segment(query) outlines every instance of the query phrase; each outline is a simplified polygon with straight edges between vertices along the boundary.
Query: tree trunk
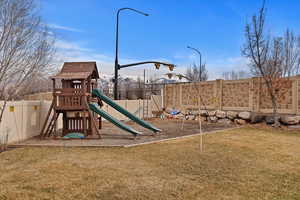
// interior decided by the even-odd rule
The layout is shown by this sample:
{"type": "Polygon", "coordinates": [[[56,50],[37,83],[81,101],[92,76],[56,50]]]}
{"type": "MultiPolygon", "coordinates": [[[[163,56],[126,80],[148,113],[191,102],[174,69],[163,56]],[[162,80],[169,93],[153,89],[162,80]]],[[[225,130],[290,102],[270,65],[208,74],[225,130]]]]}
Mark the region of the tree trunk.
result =
{"type": "Polygon", "coordinates": [[[7,101],[5,98],[4,103],[1,109],[0,114],[0,125],[1,125],[4,113],[7,103],[7,101]]]}
{"type": "Polygon", "coordinates": [[[277,103],[276,94],[274,94],[273,86],[272,81],[273,80],[269,80],[265,78],[265,81],[268,91],[270,97],[272,102],[273,114],[274,123],[273,126],[276,127],[280,127],[280,125],[278,113],[277,103]]]}
{"type": "Polygon", "coordinates": [[[275,93],[274,95],[272,91],[270,94],[272,103],[273,111],[274,124],[272,125],[275,127],[280,127],[280,125],[281,125],[279,121],[280,117],[279,118],[277,104],[275,93]]]}
{"type": "MultiPolygon", "coordinates": [[[[7,149],[8,135],[4,136],[6,135],[4,134],[1,136],[0,134],[0,153],[6,150],[7,149]]],[[[1,109],[0,114],[0,125],[1,125],[4,113],[7,103],[6,99],[5,98],[4,103],[1,109]]]]}

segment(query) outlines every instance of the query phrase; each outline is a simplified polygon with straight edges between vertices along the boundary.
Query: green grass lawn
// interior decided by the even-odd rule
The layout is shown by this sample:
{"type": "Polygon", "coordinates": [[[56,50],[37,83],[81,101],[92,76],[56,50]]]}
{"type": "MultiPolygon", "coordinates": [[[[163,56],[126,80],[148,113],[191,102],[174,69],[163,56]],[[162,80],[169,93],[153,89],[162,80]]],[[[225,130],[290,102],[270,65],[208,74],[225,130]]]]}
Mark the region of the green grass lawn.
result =
{"type": "Polygon", "coordinates": [[[208,200],[231,199],[300,199],[300,133],[295,132],[275,131],[271,129],[256,129],[249,127],[226,131],[204,136],[204,153],[199,152],[199,136],[173,141],[130,148],[26,148],[9,151],[0,154],[0,199],[94,199],[203,199],[208,200]]]}

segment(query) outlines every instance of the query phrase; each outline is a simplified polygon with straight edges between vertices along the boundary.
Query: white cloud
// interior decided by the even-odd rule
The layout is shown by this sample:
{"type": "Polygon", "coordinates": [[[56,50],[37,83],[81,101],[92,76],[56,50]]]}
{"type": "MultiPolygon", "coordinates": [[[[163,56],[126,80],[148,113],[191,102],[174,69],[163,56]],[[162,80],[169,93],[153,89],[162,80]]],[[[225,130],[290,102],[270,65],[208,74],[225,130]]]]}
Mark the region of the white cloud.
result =
{"type": "Polygon", "coordinates": [[[62,50],[69,50],[84,51],[91,51],[90,49],[81,47],[82,46],[78,44],[73,42],[68,42],[64,40],[57,40],[55,43],[55,47],[62,50]]]}
{"type": "MultiPolygon", "coordinates": [[[[102,76],[106,76],[111,77],[114,75],[114,56],[109,55],[101,54],[92,49],[87,48],[81,43],[72,42],[64,40],[57,40],[55,45],[57,49],[57,61],[56,59],[57,67],[60,69],[64,61],[65,62],[69,62],[90,61],[96,61],[98,68],[99,72],[102,76]]],[[[162,77],[165,73],[169,72],[166,67],[162,66],[159,70],[155,70],[153,63],[152,64],[144,65],[134,67],[124,68],[119,71],[119,74],[124,77],[128,77],[130,78],[137,79],[137,77],[143,77],[144,68],[146,71],[146,76],[149,78],[154,75],[162,77]]],[[[133,59],[129,58],[120,58],[119,61],[120,64],[125,64],[138,62],[142,62],[142,60],[133,59]]],[[[159,58],[155,59],[148,59],[150,60],[170,63],[172,62],[168,60],[163,58],[159,58]]]]}
{"type": "Polygon", "coordinates": [[[187,62],[192,62],[196,60],[199,61],[196,59],[199,59],[199,55],[189,51],[190,52],[184,52],[178,53],[180,52],[175,53],[175,55],[173,57],[174,59],[179,61],[184,62],[189,61],[187,62]]]}
{"type": "Polygon", "coordinates": [[[73,32],[85,32],[79,29],[74,28],[66,26],[59,25],[55,24],[48,24],[49,27],[55,29],[63,30],[73,32]]]}
{"type": "Polygon", "coordinates": [[[238,71],[242,70],[245,71],[249,71],[248,64],[248,60],[245,58],[240,56],[238,57],[230,57],[225,59],[219,60],[217,60],[213,62],[208,62],[206,66],[208,71],[209,71],[209,79],[215,79],[222,78],[222,76],[223,72],[232,71],[238,71]]]}
{"type": "MultiPolygon", "coordinates": [[[[248,71],[248,67],[247,65],[248,63],[246,58],[239,56],[237,57],[232,57],[216,60],[204,60],[206,63],[206,69],[208,70],[208,74],[209,80],[219,79],[223,77],[222,76],[223,72],[230,71],[235,70],[233,71],[238,71],[242,70],[244,71],[248,71]]],[[[176,55],[177,59],[178,57],[178,66],[175,70],[176,73],[185,73],[186,69],[192,65],[193,63],[197,61],[198,57],[192,54],[188,54],[180,56],[176,55]]]]}
{"type": "MultiPolygon", "coordinates": [[[[63,62],[95,61],[96,61],[99,69],[99,73],[104,76],[112,77],[114,73],[114,55],[107,55],[99,53],[92,49],[85,47],[83,43],[79,43],[71,42],[64,40],[59,40],[56,42],[57,52],[57,58],[58,68],[61,68],[63,62]]],[[[243,70],[248,71],[247,63],[247,59],[243,57],[230,57],[228,58],[211,61],[207,61],[206,65],[209,75],[209,79],[211,80],[219,78],[222,78],[222,73],[227,71],[236,70],[243,70]]],[[[157,71],[154,67],[152,63],[147,65],[138,66],[134,67],[124,68],[119,71],[120,75],[124,77],[128,77],[136,79],[138,77],[143,77],[144,68],[146,71],[146,75],[147,79],[151,77],[164,77],[166,78],[165,74],[169,72],[168,68],[163,66],[157,71]]],[[[175,73],[185,74],[186,68],[190,66],[197,57],[192,54],[187,54],[181,57],[178,60],[174,58],[175,62],[164,58],[150,59],[148,60],[156,60],[176,64],[175,73]]],[[[141,60],[134,59],[128,58],[121,58],[119,61],[120,64],[124,64],[137,62],[141,62],[141,60]]]]}

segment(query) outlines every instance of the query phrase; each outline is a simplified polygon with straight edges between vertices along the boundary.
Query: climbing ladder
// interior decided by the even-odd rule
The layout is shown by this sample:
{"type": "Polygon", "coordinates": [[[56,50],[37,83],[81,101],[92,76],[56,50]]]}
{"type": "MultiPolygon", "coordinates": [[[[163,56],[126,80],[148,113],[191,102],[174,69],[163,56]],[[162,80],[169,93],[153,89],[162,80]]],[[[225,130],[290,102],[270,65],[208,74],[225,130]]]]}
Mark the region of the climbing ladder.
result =
{"type": "Polygon", "coordinates": [[[44,130],[42,133],[42,137],[49,137],[53,131],[53,130],[56,131],[56,122],[58,118],[59,114],[55,112],[54,113],[52,116],[50,122],[49,120],[49,124],[45,127],[47,127],[45,132],[44,130]]]}
{"type": "Polygon", "coordinates": [[[146,99],[143,99],[143,119],[148,118],[149,118],[149,96],[146,96],[146,99]]]}

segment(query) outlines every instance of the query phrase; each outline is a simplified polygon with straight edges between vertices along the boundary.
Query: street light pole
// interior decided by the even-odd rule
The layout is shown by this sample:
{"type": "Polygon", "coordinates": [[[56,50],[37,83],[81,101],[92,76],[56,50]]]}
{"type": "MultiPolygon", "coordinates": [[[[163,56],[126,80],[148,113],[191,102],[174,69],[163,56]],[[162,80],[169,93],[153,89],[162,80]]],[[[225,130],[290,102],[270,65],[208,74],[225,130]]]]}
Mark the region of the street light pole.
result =
{"type": "Polygon", "coordinates": [[[122,10],[130,10],[135,12],[139,14],[141,14],[145,16],[149,16],[148,14],[138,10],[132,8],[128,8],[127,7],[123,8],[120,8],[117,12],[116,32],[116,36],[115,53],[115,67],[114,84],[114,99],[117,100],[118,98],[118,71],[120,68],[118,60],[118,51],[119,29],[119,15],[122,10]]]}
{"type": "Polygon", "coordinates": [[[191,49],[198,53],[199,55],[200,60],[199,65],[199,81],[201,81],[202,77],[202,65],[201,67],[202,63],[202,56],[201,52],[197,49],[189,46],[186,47],[190,49],[191,49]]]}

